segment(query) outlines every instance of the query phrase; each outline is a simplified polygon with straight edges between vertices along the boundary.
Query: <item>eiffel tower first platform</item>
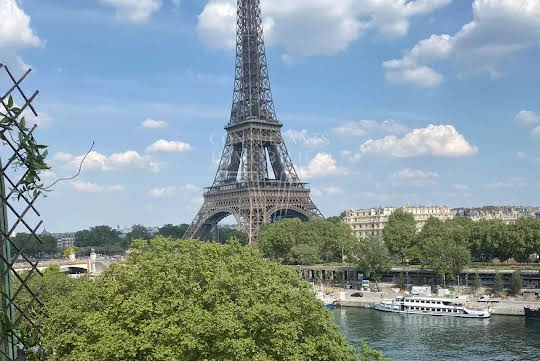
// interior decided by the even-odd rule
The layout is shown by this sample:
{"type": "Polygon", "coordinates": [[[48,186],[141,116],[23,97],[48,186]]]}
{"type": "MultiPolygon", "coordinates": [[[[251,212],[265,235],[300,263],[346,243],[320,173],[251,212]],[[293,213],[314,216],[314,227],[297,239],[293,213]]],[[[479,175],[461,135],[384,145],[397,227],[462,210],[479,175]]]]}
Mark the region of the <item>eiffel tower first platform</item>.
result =
{"type": "Polygon", "coordinates": [[[207,239],[219,222],[230,214],[236,218],[239,230],[248,233],[250,245],[256,242],[260,228],[264,223],[275,222],[285,218],[299,218],[305,221],[312,217],[321,217],[321,214],[311,199],[308,184],[300,182],[284,142],[281,132],[283,124],[278,121],[275,113],[270,86],[263,35],[260,0],[237,0],[237,11],[236,59],[233,102],[230,121],[226,127],[227,137],[217,173],[213,185],[205,189],[203,205],[183,238],[207,239]]]}

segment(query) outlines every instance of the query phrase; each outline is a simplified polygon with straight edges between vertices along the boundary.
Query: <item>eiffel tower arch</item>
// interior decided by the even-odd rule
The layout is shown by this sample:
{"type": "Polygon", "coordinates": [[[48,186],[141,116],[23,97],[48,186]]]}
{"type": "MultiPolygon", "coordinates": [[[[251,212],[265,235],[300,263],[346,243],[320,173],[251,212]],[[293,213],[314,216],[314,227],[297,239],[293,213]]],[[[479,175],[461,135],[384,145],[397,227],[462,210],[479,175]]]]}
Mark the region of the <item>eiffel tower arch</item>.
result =
{"type": "Polygon", "coordinates": [[[270,85],[264,44],[260,0],[237,0],[236,58],[233,101],[230,120],[225,128],[227,135],[223,152],[213,185],[204,189],[204,203],[184,237],[205,240],[221,220],[231,215],[235,217],[238,224],[238,228],[248,234],[250,244],[256,243],[261,225],[285,218],[299,218],[305,221],[312,217],[323,217],[311,199],[308,184],[300,181],[288,152],[281,133],[282,124],[277,120],[270,85]]]}

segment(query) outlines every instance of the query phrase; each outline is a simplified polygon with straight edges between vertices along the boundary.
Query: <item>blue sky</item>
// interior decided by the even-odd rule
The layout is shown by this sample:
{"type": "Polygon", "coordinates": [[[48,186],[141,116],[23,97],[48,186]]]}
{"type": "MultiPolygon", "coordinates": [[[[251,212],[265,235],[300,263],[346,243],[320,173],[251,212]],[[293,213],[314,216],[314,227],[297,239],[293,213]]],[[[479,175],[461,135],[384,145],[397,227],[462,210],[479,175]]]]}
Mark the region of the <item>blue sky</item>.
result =
{"type": "MultiPolygon", "coordinates": [[[[540,69],[540,0],[262,0],[268,60],[275,105],[291,156],[303,180],[311,183],[313,198],[325,216],[331,216],[350,208],[411,204],[445,204],[453,207],[510,204],[540,204],[540,69]]],[[[47,175],[47,181],[73,174],[79,159],[95,140],[95,148],[76,181],[61,183],[40,205],[48,231],[76,230],[101,223],[122,227],[137,223],[158,226],[167,223],[190,222],[202,203],[202,188],[212,184],[222,147],[232,99],[234,8],[233,0],[23,0],[0,0],[0,14],[9,14],[11,19],[0,25],[0,60],[20,74],[27,65],[34,69],[25,85],[26,91],[41,90],[37,101],[39,141],[50,145],[52,173],[47,175]]]]}

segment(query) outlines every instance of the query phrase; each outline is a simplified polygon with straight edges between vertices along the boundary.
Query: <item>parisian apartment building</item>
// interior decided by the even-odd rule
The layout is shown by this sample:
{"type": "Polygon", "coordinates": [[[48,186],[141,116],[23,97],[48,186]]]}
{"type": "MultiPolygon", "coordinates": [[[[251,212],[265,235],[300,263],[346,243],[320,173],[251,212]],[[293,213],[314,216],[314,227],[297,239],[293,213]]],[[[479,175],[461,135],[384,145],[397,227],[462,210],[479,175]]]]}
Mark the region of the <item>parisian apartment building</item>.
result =
{"type": "MultiPolygon", "coordinates": [[[[344,222],[350,225],[354,235],[359,238],[362,237],[382,235],[382,231],[387,224],[390,215],[400,207],[381,207],[379,208],[363,209],[346,211],[344,222]]],[[[444,221],[455,217],[455,213],[451,208],[444,206],[411,206],[407,205],[400,208],[405,211],[413,214],[416,222],[416,226],[418,231],[422,229],[430,217],[434,217],[444,221]]]]}
{"type": "MultiPolygon", "coordinates": [[[[522,206],[487,206],[476,208],[456,208],[452,209],[446,206],[415,206],[405,205],[402,209],[413,214],[416,221],[417,232],[422,229],[430,217],[434,217],[443,221],[449,219],[456,217],[466,217],[470,218],[474,221],[487,220],[500,220],[506,224],[514,223],[518,219],[522,217],[533,217],[540,218],[540,208],[536,207],[522,206]]],[[[362,237],[382,235],[382,231],[388,222],[389,216],[400,207],[381,207],[377,208],[352,210],[346,211],[344,222],[350,225],[353,233],[358,238],[362,237]]]]}

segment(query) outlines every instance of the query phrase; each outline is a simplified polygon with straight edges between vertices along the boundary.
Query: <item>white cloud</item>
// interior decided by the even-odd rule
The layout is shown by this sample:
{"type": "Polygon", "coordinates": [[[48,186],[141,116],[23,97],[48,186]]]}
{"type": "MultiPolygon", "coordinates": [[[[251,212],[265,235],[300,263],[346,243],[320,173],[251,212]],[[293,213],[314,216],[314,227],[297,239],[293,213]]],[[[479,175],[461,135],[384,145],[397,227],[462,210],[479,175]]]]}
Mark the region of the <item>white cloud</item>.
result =
{"type": "Polygon", "coordinates": [[[191,151],[192,147],[190,144],[179,141],[169,141],[161,139],[148,146],[146,149],[147,152],[184,152],[191,151]]]}
{"type": "Polygon", "coordinates": [[[324,146],[329,144],[330,142],[327,137],[323,135],[315,134],[310,135],[306,129],[300,130],[296,130],[290,129],[284,132],[284,136],[291,142],[295,144],[300,144],[311,147],[319,147],[324,146]]]}
{"type": "Polygon", "coordinates": [[[338,175],[342,175],[347,173],[346,169],[337,166],[335,161],[330,154],[324,153],[318,153],[310,162],[307,166],[298,168],[298,174],[301,179],[306,179],[338,175]]]}
{"type": "MultiPolygon", "coordinates": [[[[295,56],[327,54],[332,54],[345,50],[349,45],[360,37],[365,30],[373,29],[386,37],[397,37],[407,35],[409,27],[409,19],[414,16],[425,15],[449,4],[452,0],[419,0],[413,1],[399,0],[262,0],[263,26],[269,44],[283,46],[286,50],[284,60],[290,63],[295,56]]],[[[198,28],[199,36],[208,47],[232,49],[235,43],[236,7],[236,0],[209,0],[199,17],[198,28]]]]}
{"type": "Polygon", "coordinates": [[[401,134],[405,133],[409,130],[408,127],[402,124],[397,121],[390,119],[384,121],[383,122],[380,126],[383,130],[389,133],[396,134],[401,134]]]}
{"type": "Polygon", "coordinates": [[[149,17],[160,9],[162,5],[162,0],[101,0],[102,3],[112,6],[116,9],[116,15],[118,19],[134,22],[145,22],[149,17]]]}
{"type": "Polygon", "coordinates": [[[478,148],[472,145],[451,125],[429,125],[428,127],[419,129],[414,129],[401,138],[394,135],[375,140],[371,139],[362,144],[359,153],[352,155],[353,159],[358,159],[366,155],[375,154],[386,155],[401,158],[405,158],[421,156],[460,157],[473,155],[478,152],[478,148]]]}
{"type": "Polygon", "coordinates": [[[141,122],[140,126],[144,128],[164,128],[168,126],[168,123],[164,121],[155,120],[150,118],[148,118],[141,122]]]}
{"type": "Polygon", "coordinates": [[[532,131],[532,135],[536,137],[540,137],[540,126],[535,127],[532,131]]]}
{"type": "Polygon", "coordinates": [[[429,67],[425,66],[420,66],[422,67],[409,68],[387,71],[385,74],[385,78],[391,83],[400,85],[409,84],[417,86],[421,88],[427,88],[439,86],[444,81],[444,77],[429,67]]]}
{"type": "Polygon", "coordinates": [[[425,171],[407,168],[399,171],[395,173],[390,176],[391,184],[394,186],[412,186],[419,187],[437,184],[440,177],[438,173],[429,171],[425,171]]]}
{"type": "Polygon", "coordinates": [[[48,114],[44,112],[39,112],[37,118],[31,110],[25,110],[23,114],[24,117],[28,128],[32,128],[35,124],[36,125],[43,129],[44,128],[48,128],[52,125],[53,121],[52,117],[48,114]]]}
{"type": "Polygon", "coordinates": [[[30,26],[30,17],[20,8],[15,0],[2,0],[0,3],[0,19],[3,19],[0,23],[0,49],[11,48],[38,47],[44,45],[39,38],[34,34],[30,26]]]}
{"type": "Polygon", "coordinates": [[[535,112],[527,110],[521,110],[515,117],[515,121],[526,125],[530,125],[540,123],[540,115],[537,115],[535,112]]]}
{"type": "Polygon", "coordinates": [[[475,0],[472,5],[473,13],[473,20],[464,26],[454,35],[445,34],[439,35],[433,35],[421,41],[404,55],[401,59],[390,60],[383,63],[387,71],[386,76],[390,82],[399,83],[408,83],[426,87],[438,86],[445,78],[427,65],[442,60],[453,58],[467,73],[487,72],[493,79],[499,77],[498,64],[504,58],[522,49],[537,46],[540,35],[540,0],[475,0]]]}
{"type": "Polygon", "coordinates": [[[164,198],[176,196],[183,193],[191,193],[200,191],[199,187],[190,184],[183,186],[171,186],[159,188],[154,188],[149,190],[149,196],[156,198],[164,198]]]}
{"type": "Polygon", "coordinates": [[[528,157],[528,155],[526,153],[522,152],[517,152],[516,156],[518,157],[516,158],[523,159],[524,159],[528,157]]]}
{"type": "MultiPolygon", "coordinates": [[[[83,169],[91,169],[105,171],[133,168],[145,169],[154,172],[160,172],[160,165],[148,156],[143,156],[135,151],[129,150],[122,153],[114,153],[109,156],[93,151],[89,153],[83,165],[83,169]]],[[[57,162],[62,165],[68,166],[77,170],[84,156],[85,155],[75,156],[69,153],[60,152],[55,154],[54,159],[57,162]]]]}
{"type": "Polygon", "coordinates": [[[26,71],[29,67],[17,53],[18,49],[34,47],[41,47],[45,45],[34,33],[30,25],[30,18],[19,6],[16,0],[0,0],[0,62],[10,67],[18,72],[26,71]]]}
{"type": "Polygon", "coordinates": [[[343,189],[337,186],[328,186],[324,187],[312,187],[311,190],[311,195],[315,197],[320,197],[328,195],[331,196],[343,195],[345,193],[343,189]]]}
{"type": "Polygon", "coordinates": [[[125,187],[118,185],[99,185],[91,182],[77,181],[72,181],[71,184],[74,189],[78,191],[84,192],[99,193],[114,192],[123,191],[125,187]]]}
{"type": "Polygon", "coordinates": [[[487,188],[492,189],[514,188],[523,188],[528,186],[528,182],[526,179],[519,177],[514,177],[507,180],[501,181],[495,183],[487,184],[487,188]]]}
{"type": "Polygon", "coordinates": [[[466,191],[470,190],[470,187],[468,185],[460,184],[453,184],[452,187],[454,190],[459,191],[466,191]]]}
{"type": "Polygon", "coordinates": [[[381,123],[371,120],[363,120],[357,121],[347,122],[338,127],[333,129],[336,134],[344,136],[363,136],[367,134],[370,130],[381,130],[388,133],[395,134],[400,134],[405,133],[409,130],[407,127],[396,121],[391,119],[387,119],[381,123]]]}

